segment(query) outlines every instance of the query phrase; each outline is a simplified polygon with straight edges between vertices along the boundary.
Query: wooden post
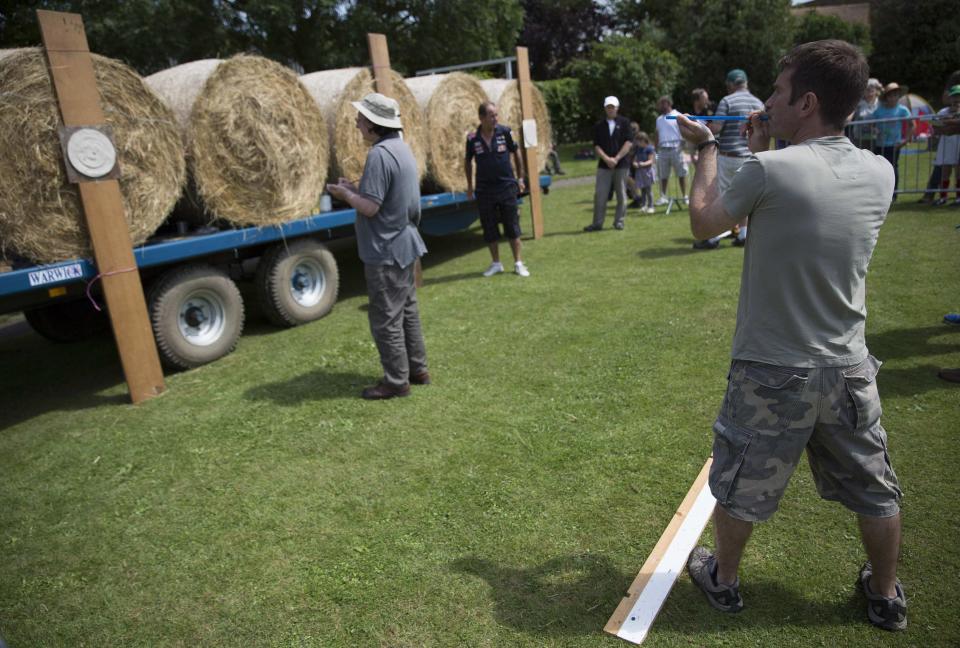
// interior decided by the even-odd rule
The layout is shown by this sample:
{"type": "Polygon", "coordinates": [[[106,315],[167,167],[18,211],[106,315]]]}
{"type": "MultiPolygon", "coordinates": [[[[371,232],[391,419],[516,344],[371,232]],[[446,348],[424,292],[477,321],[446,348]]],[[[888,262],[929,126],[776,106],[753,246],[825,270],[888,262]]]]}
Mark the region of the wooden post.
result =
{"type": "MultiPolygon", "coordinates": [[[[78,186],[82,204],[121,362],[133,403],[142,402],[160,394],[165,390],[160,362],[147,312],[145,299],[124,213],[119,185],[116,179],[97,179],[80,177],[78,186]]],[[[38,10],[37,15],[45,49],[64,127],[101,127],[105,122],[82,18],[77,14],[38,10]]]]}
{"type": "MultiPolygon", "coordinates": [[[[540,163],[538,159],[537,147],[533,146],[528,147],[525,140],[523,146],[523,158],[529,186],[529,198],[532,220],[532,228],[534,239],[542,238],[544,228],[541,207],[541,193],[539,182],[540,163]]],[[[517,55],[518,80],[521,103],[521,111],[523,120],[533,120],[535,117],[533,109],[531,83],[529,68],[528,51],[526,47],[517,47],[516,51],[517,55]]],[[[523,135],[521,128],[521,140],[525,139],[523,135]]]]}
{"type": "Polygon", "coordinates": [[[390,65],[389,53],[385,34],[371,33],[367,33],[368,47],[370,53],[376,89],[378,93],[388,96],[392,96],[392,81],[389,75],[390,65]]]}
{"type": "MultiPolygon", "coordinates": [[[[386,36],[378,33],[367,33],[367,39],[372,65],[376,90],[382,95],[393,97],[392,81],[389,74],[390,68],[390,62],[386,36]]],[[[415,285],[419,288],[423,286],[422,267],[419,257],[415,262],[415,285]]],[[[401,115],[401,122],[404,116],[401,115]]]]}

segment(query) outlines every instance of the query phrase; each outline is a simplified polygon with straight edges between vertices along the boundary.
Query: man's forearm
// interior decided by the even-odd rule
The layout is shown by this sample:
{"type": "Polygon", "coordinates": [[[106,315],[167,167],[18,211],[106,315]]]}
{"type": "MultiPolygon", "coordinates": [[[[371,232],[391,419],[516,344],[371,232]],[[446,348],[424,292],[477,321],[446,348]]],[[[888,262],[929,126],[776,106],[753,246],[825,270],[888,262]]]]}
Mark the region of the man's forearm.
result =
{"type": "Polygon", "coordinates": [[[468,193],[473,192],[473,167],[471,158],[465,158],[465,171],[466,181],[468,193]]]}
{"type": "Polygon", "coordinates": [[[709,238],[723,231],[725,223],[715,222],[711,215],[723,211],[720,202],[720,196],[717,179],[718,169],[718,150],[716,145],[709,145],[699,152],[699,159],[691,190],[689,207],[691,231],[696,238],[701,239],[709,238]]]}
{"type": "Polygon", "coordinates": [[[521,157],[518,150],[513,153],[513,158],[516,176],[518,179],[522,180],[524,177],[523,167],[521,157]]]}

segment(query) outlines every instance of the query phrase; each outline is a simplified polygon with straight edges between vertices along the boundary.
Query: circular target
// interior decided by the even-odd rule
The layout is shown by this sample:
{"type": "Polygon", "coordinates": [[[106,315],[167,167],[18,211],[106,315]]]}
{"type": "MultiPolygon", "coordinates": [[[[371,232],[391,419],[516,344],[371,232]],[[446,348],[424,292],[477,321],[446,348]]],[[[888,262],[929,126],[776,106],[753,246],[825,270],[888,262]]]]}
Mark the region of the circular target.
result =
{"type": "Polygon", "coordinates": [[[99,131],[89,128],[82,128],[72,134],[67,144],[67,154],[70,162],[76,171],[88,177],[97,178],[105,176],[114,168],[116,161],[116,150],[108,137],[99,131]]]}

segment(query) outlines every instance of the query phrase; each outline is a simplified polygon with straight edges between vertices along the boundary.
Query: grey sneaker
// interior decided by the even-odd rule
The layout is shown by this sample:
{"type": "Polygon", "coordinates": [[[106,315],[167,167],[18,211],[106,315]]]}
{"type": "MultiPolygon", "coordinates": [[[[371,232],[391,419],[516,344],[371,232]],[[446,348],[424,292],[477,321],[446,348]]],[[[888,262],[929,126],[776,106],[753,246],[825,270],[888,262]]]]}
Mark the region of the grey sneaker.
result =
{"type": "Polygon", "coordinates": [[[687,562],[687,569],[692,581],[705,595],[708,601],[715,609],[728,613],[737,613],[743,609],[743,600],[739,593],[739,577],[732,586],[721,585],[716,582],[717,565],[715,556],[702,546],[698,546],[692,552],[687,562]]]}
{"type": "Polygon", "coordinates": [[[870,562],[866,562],[860,570],[857,587],[864,592],[867,602],[867,613],[869,621],[876,626],[889,631],[896,631],[905,630],[907,626],[907,602],[901,583],[898,578],[895,585],[896,596],[892,598],[887,598],[870,590],[870,580],[872,576],[872,566],[870,562]]]}

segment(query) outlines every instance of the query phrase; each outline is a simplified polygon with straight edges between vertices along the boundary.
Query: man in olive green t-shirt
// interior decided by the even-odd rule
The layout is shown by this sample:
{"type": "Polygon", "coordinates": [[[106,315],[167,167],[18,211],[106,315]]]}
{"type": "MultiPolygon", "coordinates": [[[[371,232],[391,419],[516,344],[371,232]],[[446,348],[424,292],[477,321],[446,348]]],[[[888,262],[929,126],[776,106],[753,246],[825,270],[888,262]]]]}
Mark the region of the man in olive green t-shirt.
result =
{"type": "Polygon", "coordinates": [[[866,272],[893,190],[894,172],[887,160],[854,146],[842,133],[846,116],[854,109],[869,75],[867,63],[857,47],[832,39],[799,45],[782,59],[772,95],[764,104],[765,115],[753,114],[744,129],[752,153],[721,196],[717,188],[717,142],[705,125],[679,116],[680,131],[701,153],[690,201],[691,228],[696,239],[706,239],[728,229],[744,217],[750,217],[727,394],[715,423],[710,488],[718,503],[714,516],[716,554],[698,546],[687,563],[691,578],[717,610],[737,613],[743,606],[736,572],[754,523],[772,517],[804,450],[820,497],[840,503],[856,514],[869,561],[861,569],[857,583],[866,593],[868,619],[888,631],[906,628],[906,599],[895,571],[900,541],[899,484],[888,457],[875,378],[880,363],[869,354],[864,341],[866,272]],[[771,136],[792,142],[785,150],[767,151],[771,136]]]}

